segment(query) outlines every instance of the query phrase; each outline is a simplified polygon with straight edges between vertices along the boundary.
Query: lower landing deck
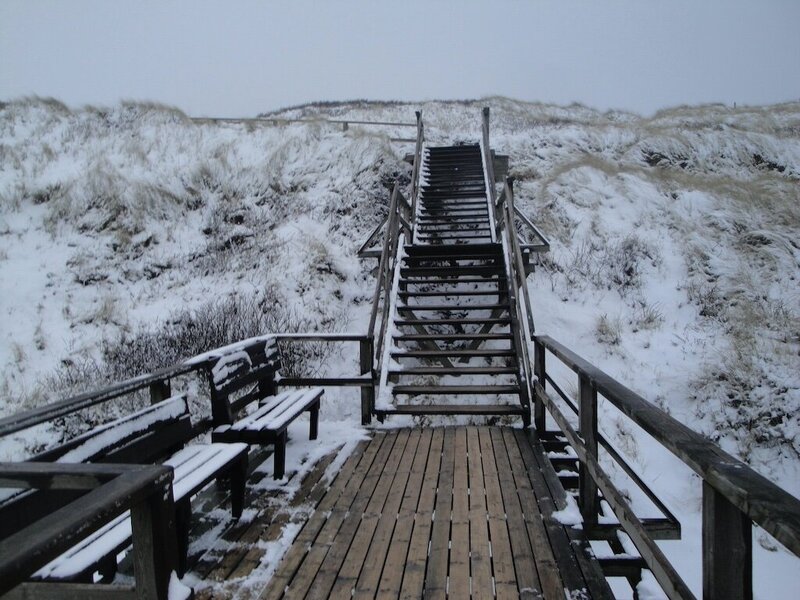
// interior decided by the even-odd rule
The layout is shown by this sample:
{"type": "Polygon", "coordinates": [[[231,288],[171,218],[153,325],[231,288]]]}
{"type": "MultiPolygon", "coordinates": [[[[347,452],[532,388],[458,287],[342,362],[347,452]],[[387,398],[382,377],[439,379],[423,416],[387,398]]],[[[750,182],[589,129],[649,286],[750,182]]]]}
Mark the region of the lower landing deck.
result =
{"type": "Polygon", "coordinates": [[[562,525],[552,514],[564,505],[564,492],[541,446],[519,428],[461,427],[379,430],[348,459],[304,525],[258,597],[263,598],[424,598],[579,598],[612,596],[580,530],[562,525]]]}

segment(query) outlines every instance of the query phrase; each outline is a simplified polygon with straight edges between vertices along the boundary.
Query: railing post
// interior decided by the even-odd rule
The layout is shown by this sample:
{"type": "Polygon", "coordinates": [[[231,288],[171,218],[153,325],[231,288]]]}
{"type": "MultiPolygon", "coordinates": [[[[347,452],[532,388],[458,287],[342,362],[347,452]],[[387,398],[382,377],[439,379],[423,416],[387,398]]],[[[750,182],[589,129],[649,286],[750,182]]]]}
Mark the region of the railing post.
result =
{"type": "MultiPolygon", "coordinates": [[[[544,390],[546,383],[545,354],[546,352],[543,344],[537,340],[534,340],[534,373],[542,390],[544,390]]],[[[545,407],[542,399],[537,392],[534,396],[534,426],[539,436],[543,435],[546,430],[545,407]]]]}
{"type": "Polygon", "coordinates": [[[374,406],[374,396],[375,392],[374,387],[373,358],[373,338],[371,335],[359,342],[359,350],[360,370],[362,375],[370,374],[371,385],[368,387],[361,386],[361,419],[362,425],[369,425],[371,422],[371,417],[374,406]]]}
{"type": "Polygon", "coordinates": [[[152,405],[171,397],[171,386],[169,378],[151,383],[149,387],[150,399],[152,405]]]}
{"type": "MultiPolygon", "coordinates": [[[[583,439],[587,456],[597,460],[598,456],[597,427],[597,391],[595,386],[585,375],[579,375],[579,404],[580,434],[583,439]]],[[[599,502],[597,486],[585,465],[580,462],[579,467],[579,490],[580,508],[584,521],[584,525],[596,525],[599,511],[599,502]]]]}
{"type": "Polygon", "coordinates": [[[704,480],[703,485],[703,510],[702,533],[703,567],[703,600],[752,600],[752,525],[747,516],[704,480]]]}
{"type": "Polygon", "coordinates": [[[175,513],[171,478],[161,488],[156,490],[148,499],[131,507],[131,514],[133,549],[133,557],[137,598],[144,600],[167,600],[171,573],[176,570],[178,553],[174,517],[175,513]]]}

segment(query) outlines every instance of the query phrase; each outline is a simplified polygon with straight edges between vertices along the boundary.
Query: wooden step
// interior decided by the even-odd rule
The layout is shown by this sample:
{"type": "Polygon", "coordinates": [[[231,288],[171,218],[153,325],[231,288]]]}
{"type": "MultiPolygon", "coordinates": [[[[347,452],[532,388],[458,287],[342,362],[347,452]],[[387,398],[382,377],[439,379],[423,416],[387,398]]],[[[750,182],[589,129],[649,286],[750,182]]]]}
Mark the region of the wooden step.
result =
{"type": "Polygon", "coordinates": [[[435,252],[428,247],[422,247],[415,245],[404,245],[404,251],[409,256],[424,256],[428,257],[432,254],[437,255],[445,255],[482,254],[489,254],[499,256],[503,256],[503,249],[501,244],[495,243],[478,244],[467,246],[454,244],[442,246],[437,246],[435,252]]]}
{"type": "Polygon", "coordinates": [[[491,229],[488,225],[488,221],[485,223],[476,223],[475,226],[463,228],[455,227],[451,224],[443,224],[434,226],[426,225],[421,225],[417,227],[417,232],[427,234],[427,235],[439,233],[468,233],[473,232],[486,233],[490,233],[491,229]]]}
{"type": "Polygon", "coordinates": [[[429,279],[399,279],[399,285],[448,285],[471,284],[495,284],[504,286],[505,290],[506,277],[503,276],[495,278],[482,278],[478,277],[474,278],[446,279],[433,278],[429,279]]]}
{"type": "Polygon", "coordinates": [[[457,232],[451,235],[449,234],[433,234],[429,235],[423,234],[418,234],[418,239],[428,242],[438,240],[442,241],[459,240],[468,240],[491,239],[491,233],[487,232],[479,232],[475,234],[464,232],[457,232]]]}
{"type": "Polygon", "coordinates": [[[392,388],[392,395],[456,395],[473,394],[477,395],[498,394],[519,394],[519,385],[394,385],[392,388]]]}
{"type": "Polygon", "coordinates": [[[438,224],[443,223],[456,223],[460,225],[479,223],[485,223],[488,217],[483,216],[483,218],[476,217],[468,215],[421,215],[417,219],[418,223],[423,224],[434,223],[438,224]]]}
{"type": "Polygon", "coordinates": [[[456,206],[452,207],[434,206],[421,206],[420,216],[439,216],[453,214],[457,213],[462,214],[468,213],[472,216],[484,215],[488,214],[488,210],[485,206],[485,203],[481,203],[482,209],[480,209],[475,206],[456,206]]]}
{"type": "Polygon", "coordinates": [[[395,340],[404,342],[437,340],[446,341],[473,340],[508,340],[512,339],[511,333],[462,334],[450,334],[444,333],[442,334],[411,334],[394,336],[395,340]]]}
{"type": "Polygon", "coordinates": [[[435,405],[416,405],[400,404],[391,409],[382,409],[374,411],[378,416],[395,414],[404,415],[517,415],[522,415],[526,413],[525,409],[519,405],[469,405],[457,404],[435,405]]]}
{"type": "Polygon", "coordinates": [[[450,312],[485,310],[508,309],[509,305],[505,303],[497,303],[495,304],[456,305],[405,305],[396,307],[398,311],[452,311],[450,312]]]}
{"type": "Polygon", "coordinates": [[[505,275],[505,268],[501,265],[496,266],[485,266],[433,267],[401,267],[400,276],[404,278],[419,276],[433,276],[451,277],[461,275],[505,275]]]}
{"type": "Polygon", "coordinates": [[[478,349],[474,350],[454,349],[442,349],[440,350],[414,350],[399,352],[391,352],[392,358],[426,358],[449,357],[513,357],[517,354],[511,349],[478,349]]]}
{"type": "MultiPolygon", "coordinates": [[[[422,255],[412,256],[407,256],[403,259],[405,263],[414,263],[414,266],[418,266],[422,262],[436,262],[451,263],[448,266],[455,266],[451,264],[457,261],[494,261],[492,262],[502,261],[503,257],[498,255],[477,253],[473,254],[435,254],[433,249],[431,255],[426,256],[422,255]]],[[[442,247],[442,245],[431,247],[437,249],[442,247]]]]}
{"type": "Polygon", "coordinates": [[[396,326],[401,327],[421,325],[425,326],[430,325],[452,326],[465,325],[510,325],[510,318],[501,318],[465,318],[461,319],[445,318],[423,319],[396,319],[394,322],[396,326]]]}
{"type": "Polygon", "coordinates": [[[397,376],[410,375],[408,376],[423,375],[451,376],[470,375],[513,375],[517,373],[517,368],[512,366],[506,367],[492,367],[488,366],[474,367],[431,367],[410,367],[406,369],[389,370],[389,375],[397,376]]]}
{"type": "Polygon", "coordinates": [[[448,291],[439,291],[433,292],[429,291],[421,292],[416,292],[398,291],[398,295],[406,298],[413,297],[447,297],[451,296],[455,297],[462,296],[493,296],[505,294],[508,292],[501,290],[481,290],[459,291],[452,290],[448,291]]]}

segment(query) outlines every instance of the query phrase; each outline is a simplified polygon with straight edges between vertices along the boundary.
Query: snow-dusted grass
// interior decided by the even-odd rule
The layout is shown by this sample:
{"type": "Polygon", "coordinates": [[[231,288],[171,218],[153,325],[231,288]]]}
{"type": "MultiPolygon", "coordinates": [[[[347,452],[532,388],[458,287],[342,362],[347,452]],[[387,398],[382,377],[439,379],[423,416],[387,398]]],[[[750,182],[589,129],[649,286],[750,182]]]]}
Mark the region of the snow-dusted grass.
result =
{"type": "MultiPolygon", "coordinates": [[[[552,251],[542,258],[529,284],[537,327],[570,347],[689,426],[711,438],[795,495],[800,495],[800,127],[800,104],[732,109],[724,106],[678,107],[647,118],[624,112],[603,113],[578,105],[559,107],[494,98],[475,103],[335,103],[292,108],[275,116],[407,121],[421,107],[431,145],[480,139],[480,106],[492,106],[491,139],[496,152],[510,155],[516,202],[551,239],[552,251]]],[[[398,160],[409,147],[390,145],[384,134],[406,138],[408,130],[352,128],[347,132],[322,124],[263,127],[192,124],[175,110],[139,105],[72,111],[49,101],[20,101],[0,108],[0,278],[3,318],[0,346],[3,397],[29,397],[62,360],[101,359],[103,345],[162,328],[171,315],[201,307],[216,298],[283,298],[282,304],[306,321],[308,329],[364,331],[374,281],[354,252],[386,209],[388,195],[383,184],[411,171],[398,160]]],[[[681,519],[685,540],[662,545],[697,591],[699,584],[699,486],[696,476],[602,400],[601,428],[681,519]]],[[[755,561],[756,597],[781,597],[797,587],[798,562],[757,530],[755,561]]],[[[357,418],[358,399],[347,390],[328,390],[327,419],[357,418]]],[[[574,394],[575,378],[551,359],[547,368],[574,394]]],[[[349,351],[329,355],[325,372],[352,365],[349,351]]]]}
{"type": "Polygon", "coordinates": [[[383,183],[410,171],[384,133],[342,132],[316,124],[276,128],[194,124],[177,110],[131,103],[110,109],[69,110],[55,101],[33,99],[7,103],[0,108],[0,272],[4,328],[0,331],[1,413],[12,412],[20,399],[32,404],[49,401],[72,390],[41,383],[69,379],[86,389],[109,378],[128,376],[187,357],[238,337],[278,329],[330,330],[343,330],[368,300],[372,283],[367,270],[353,256],[360,240],[380,217],[388,195],[383,183]],[[217,319],[229,304],[250,305],[250,322],[217,319]],[[78,379],[64,374],[76,365],[87,365],[78,379]],[[217,331],[200,328],[190,326],[217,321],[217,331]]]}

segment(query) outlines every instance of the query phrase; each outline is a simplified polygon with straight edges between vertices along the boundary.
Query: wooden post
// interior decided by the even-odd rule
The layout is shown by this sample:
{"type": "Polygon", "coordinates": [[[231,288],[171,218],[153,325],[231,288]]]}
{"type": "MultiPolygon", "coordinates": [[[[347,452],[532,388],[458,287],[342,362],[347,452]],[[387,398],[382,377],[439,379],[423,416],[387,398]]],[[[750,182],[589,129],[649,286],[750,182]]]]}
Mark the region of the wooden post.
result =
{"type": "Polygon", "coordinates": [[[132,507],[131,512],[134,569],[135,573],[137,598],[141,600],[167,600],[170,576],[178,568],[177,541],[174,517],[175,511],[171,481],[166,481],[161,489],[156,490],[147,500],[132,507]]]}
{"type": "Polygon", "coordinates": [[[342,131],[347,131],[349,128],[349,124],[346,120],[342,125],[342,131]]]}
{"type": "Polygon", "coordinates": [[[371,384],[369,387],[361,386],[361,419],[362,425],[369,425],[371,422],[371,418],[374,402],[374,377],[372,373],[373,361],[373,338],[371,335],[359,342],[359,351],[360,369],[361,375],[370,374],[371,384]]]}
{"type": "Polygon", "coordinates": [[[164,380],[158,381],[150,384],[149,388],[151,404],[155,404],[171,397],[171,386],[169,378],[164,380]]]}
{"type": "MultiPolygon", "coordinates": [[[[545,359],[546,351],[543,345],[538,341],[534,339],[534,372],[543,391],[546,386],[546,380],[545,359]]],[[[534,426],[540,438],[545,433],[546,429],[545,407],[542,399],[538,394],[534,394],[534,426]]]]}
{"type": "MultiPolygon", "coordinates": [[[[595,386],[585,375],[579,375],[579,405],[580,433],[585,445],[587,455],[597,460],[598,456],[597,427],[597,391],[595,386]]],[[[579,469],[579,492],[580,508],[584,521],[584,526],[597,524],[599,505],[597,486],[584,464],[580,462],[579,469]]]]}
{"type": "Polygon", "coordinates": [[[702,538],[703,560],[703,600],[752,600],[752,525],[748,517],[704,480],[703,485],[703,518],[702,538]]]}

